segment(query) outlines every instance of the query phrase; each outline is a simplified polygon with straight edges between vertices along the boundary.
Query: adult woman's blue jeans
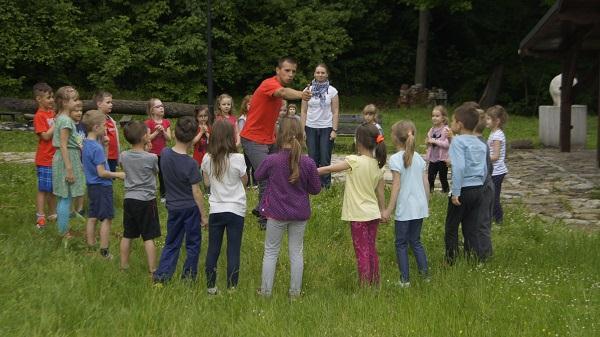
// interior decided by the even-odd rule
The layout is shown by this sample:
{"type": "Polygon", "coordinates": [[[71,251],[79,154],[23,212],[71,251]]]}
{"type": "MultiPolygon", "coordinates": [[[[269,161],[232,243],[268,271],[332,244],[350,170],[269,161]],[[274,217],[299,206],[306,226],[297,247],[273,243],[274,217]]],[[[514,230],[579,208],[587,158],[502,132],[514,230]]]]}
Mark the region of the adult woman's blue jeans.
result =
{"type": "MultiPolygon", "coordinates": [[[[315,162],[318,167],[328,166],[331,162],[331,158],[334,142],[330,137],[332,131],[332,127],[324,128],[317,128],[305,127],[307,150],[308,148],[308,154],[315,162]]],[[[320,176],[321,182],[321,186],[328,188],[331,184],[331,174],[320,176]]]]}
{"type": "Polygon", "coordinates": [[[423,219],[412,219],[414,220],[402,221],[395,221],[395,239],[396,253],[402,282],[409,282],[408,244],[410,244],[416,260],[419,271],[422,275],[427,275],[428,271],[428,267],[426,255],[424,248],[421,244],[420,237],[423,219]]]}

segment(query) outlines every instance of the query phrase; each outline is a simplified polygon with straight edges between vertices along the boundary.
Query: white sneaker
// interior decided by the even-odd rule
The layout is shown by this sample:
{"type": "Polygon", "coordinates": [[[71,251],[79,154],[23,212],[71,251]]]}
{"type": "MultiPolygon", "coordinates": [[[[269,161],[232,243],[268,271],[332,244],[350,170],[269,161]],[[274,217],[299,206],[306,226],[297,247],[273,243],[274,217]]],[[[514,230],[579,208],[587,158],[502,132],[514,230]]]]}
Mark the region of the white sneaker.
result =
{"type": "Polygon", "coordinates": [[[166,198],[161,198],[160,201],[161,203],[165,204],[166,202],[166,198]]]}
{"type": "Polygon", "coordinates": [[[402,288],[406,288],[410,287],[410,282],[407,282],[399,281],[395,284],[398,286],[402,288]]]}
{"type": "Polygon", "coordinates": [[[217,295],[218,291],[217,287],[212,287],[214,288],[209,288],[207,289],[207,293],[210,295],[217,295]]]}

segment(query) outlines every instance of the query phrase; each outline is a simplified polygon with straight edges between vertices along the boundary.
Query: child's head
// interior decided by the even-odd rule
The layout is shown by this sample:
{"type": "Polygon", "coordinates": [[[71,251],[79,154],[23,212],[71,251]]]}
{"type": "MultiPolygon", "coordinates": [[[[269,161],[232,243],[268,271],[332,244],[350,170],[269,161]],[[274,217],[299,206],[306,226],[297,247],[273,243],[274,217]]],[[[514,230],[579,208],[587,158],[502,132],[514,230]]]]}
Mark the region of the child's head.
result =
{"type": "Polygon", "coordinates": [[[72,110],[70,111],[69,116],[74,122],[79,123],[82,119],[83,111],[82,113],[83,103],[81,100],[77,100],[72,110]]]}
{"type": "Polygon", "coordinates": [[[83,117],[82,122],[88,134],[94,132],[97,134],[103,133],[105,126],[105,117],[104,113],[98,110],[88,110],[83,117]]]}
{"type": "Polygon", "coordinates": [[[175,137],[177,141],[183,143],[187,144],[191,143],[194,138],[197,134],[198,124],[194,117],[189,116],[185,116],[178,119],[175,130],[175,137]]]}
{"type": "Polygon", "coordinates": [[[359,146],[369,151],[374,151],[374,155],[378,162],[380,169],[385,165],[387,155],[385,146],[384,137],[380,134],[378,129],[371,123],[365,122],[357,128],[355,137],[356,137],[357,146],[359,146]]]}
{"type": "Polygon", "coordinates": [[[502,129],[507,121],[508,117],[506,110],[500,105],[496,105],[491,107],[486,110],[487,120],[487,127],[492,129],[497,128],[502,129]]]}
{"type": "Polygon", "coordinates": [[[447,111],[445,107],[442,105],[438,105],[433,108],[431,115],[433,125],[438,126],[443,125],[447,125],[448,123],[447,111]]]}
{"type": "Polygon", "coordinates": [[[455,109],[452,118],[452,130],[456,133],[461,133],[461,131],[467,131],[472,132],[478,123],[479,121],[478,105],[467,102],[455,109]]]}
{"type": "Polygon", "coordinates": [[[294,104],[289,104],[287,108],[287,115],[289,116],[293,116],[295,115],[297,110],[297,106],[294,104]]]}
{"type": "Polygon", "coordinates": [[[155,119],[162,119],[164,116],[164,106],[160,99],[156,98],[150,98],[147,103],[146,108],[146,112],[150,118],[155,119]]]}
{"type": "Polygon", "coordinates": [[[79,99],[79,95],[77,91],[74,87],[70,86],[63,86],[58,89],[55,96],[54,101],[58,112],[70,114],[70,112],[74,109],[76,104],[79,99]]]}
{"type": "Polygon", "coordinates": [[[112,110],[113,105],[112,98],[112,94],[109,92],[101,90],[98,90],[94,95],[93,99],[95,102],[98,109],[99,110],[105,114],[109,114],[112,110]]]}
{"type": "Polygon", "coordinates": [[[362,112],[363,114],[364,121],[367,123],[371,123],[373,124],[377,123],[378,109],[374,104],[369,104],[364,107],[362,112]]]}
{"type": "Polygon", "coordinates": [[[48,84],[44,82],[40,82],[33,86],[33,91],[34,97],[37,103],[39,108],[45,110],[50,110],[54,108],[54,97],[52,88],[48,84]]]}
{"type": "Polygon", "coordinates": [[[282,104],[280,108],[279,115],[279,117],[282,117],[286,115],[287,113],[287,102],[286,100],[282,100],[282,104]]]}
{"type": "Polygon", "coordinates": [[[124,130],[124,134],[125,138],[131,145],[135,145],[144,144],[147,142],[148,132],[146,124],[140,121],[131,121],[125,125],[124,130]]]}
{"type": "Polygon", "coordinates": [[[288,181],[293,184],[297,182],[300,176],[299,169],[299,163],[304,141],[304,132],[300,122],[297,118],[289,117],[283,117],[280,122],[280,123],[277,135],[277,144],[279,149],[290,148],[290,154],[289,159],[290,175],[288,181]]]}
{"type": "Polygon", "coordinates": [[[217,97],[217,115],[228,116],[230,115],[233,109],[233,101],[231,96],[227,94],[222,94],[217,97]]]}
{"type": "Polygon", "coordinates": [[[234,135],[234,128],[227,120],[217,120],[212,126],[212,132],[210,140],[208,144],[207,152],[210,154],[212,162],[212,173],[220,182],[227,168],[228,158],[229,154],[237,152],[234,135]]]}
{"type": "Polygon", "coordinates": [[[209,119],[208,110],[208,106],[206,105],[198,105],[194,110],[194,114],[195,118],[199,125],[205,125],[207,124],[209,119]]]}
{"type": "Polygon", "coordinates": [[[479,113],[479,118],[478,122],[473,131],[477,136],[482,135],[485,128],[486,128],[487,122],[486,114],[484,110],[482,109],[477,109],[478,115],[479,113]]]}
{"type": "Polygon", "coordinates": [[[403,157],[404,167],[407,168],[411,166],[412,162],[412,158],[415,150],[415,146],[416,128],[413,122],[404,120],[395,123],[392,127],[392,132],[394,143],[405,150],[403,157]]]}
{"type": "Polygon", "coordinates": [[[241,103],[240,110],[240,116],[242,115],[246,115],[248,112],[250,108],[250,103],[252,96],[253,95],[246,95],[243,99],[241,103]]]}

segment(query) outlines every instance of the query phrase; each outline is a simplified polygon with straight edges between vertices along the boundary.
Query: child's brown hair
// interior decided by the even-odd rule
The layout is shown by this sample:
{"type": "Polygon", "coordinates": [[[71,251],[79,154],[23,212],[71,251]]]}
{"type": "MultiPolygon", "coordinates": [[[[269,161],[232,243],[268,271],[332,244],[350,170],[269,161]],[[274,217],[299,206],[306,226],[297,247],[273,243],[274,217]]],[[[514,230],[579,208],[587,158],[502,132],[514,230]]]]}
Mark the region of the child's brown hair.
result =
{"type": "Polygon", "coordinates": [[[93,99],[96,104],[97,104],[101,102],[107,97],[112,97],[112,95],[110,92],[102,90],[99,90],[94,94],[93,99]]]}
{"type": "Polygon", "coordinates": [[[216,100],[216,107],[217,105],[216,111],[217,111],[216,115],[223,115],[223,113],[220,109],[220,104],[223,99],[229,98],[231,101],[231,109],[229,113],[231,115],[234,108],[233,103],[233,98],[229,95],[225,93],[220,95],[219,95],[216,100]]]}
{"type": "Polygon", "coordinates": [[[379,134],[379,130],[372,124],[363,123],[357,128],[355,138],[356,136],[356,142],[367,150],[371,151],[375,151],[375,157],[378,162],[379,167],[381,168],[385,165],[387,156],[386,147],[383,136],[379,134]]]}
{"type": "Polygon", "coordinates": [[[36,83],[33,87],[33,93],[34,97],[43,96],[44,94],[48,94],[52,95],[53,94],[53,90],[51,86],[44,82],[38,82],[40,83],[36,83]]]}
{"type": "Polygon", "coordinates": [[[363,114],[371,114],[375,115],[375,119],[377,118],[379,111],[377,107],[373,104],[369,104],[365,106],[362,111],[363,114]]]}
{"type": "Polygon", "coordinates": [[[395,138],[400,144],[404,146],[405,151],[403,157],[404,167],[407,168],[411,166],[413,157],[415,150],[415,145],[416,127],[412,121],[407,121],[403,120],[395,123],[392,127],[392,133],[395,138]]]}
{"type": "Polygon", "coordinates": [[[296,104],[288,104],[287,109],[287,114],[289,117],[290,113],[291,108],[294,108],[297,113],[298,110],[296,104]]]}
{"type": "Polygon", "coordinates": [[[246,115],[248,112],[247,106],[250,101],[252,97],[252,95],[247,95],[242,99],[239,113],[240,117],[242,115],[246,115]]]}
{"type": "Polygon", "coordinates": [[[454,118],[457,122],[461,122],[464,128],[469,131],[473,131],[479,121],[478,105],[469,103],[471,102],[466,102],[454,110],[454,118]]]}
{"type": "Polygon", "coordinates": [[[446,108],[442,105],[437,105],[432,109],[432,113],[434,111],[439,111],[441,114],[443,118],[443,123],[444,125],[448,125],[448,113],[446,108]]]}
{"type": "Polygon", "coordinates": [[[212,162],[211,168],[211,172],[217,180],[222,181],[222,178],[226,171],[229,164],[229,154],[237,152],[234,135],[234,128],[228,121],[222,120],[217,120],[212,127],[212,132],[210,141],[208,144],[207,152],[210,154],[212,162]]]}
{"type": "Polygon", "coordinates": [[[478,123],[475,127],[473,131],[474,132],[478,134],[482,134],[486,127],[486,114],[484,110],[482,109],[477,109],[477,111],[479,115],[479,119],[478,123]]]}
{"type": "Polygon", "coordinates": [[[505,109],[500,105],[494,105],[486,110],[486,114],[494,120],[498,120],[498,128],[502,129],[508,119],[508,115],[505,109]]]}
{"type": "Polygon", "coordinates": [[[146,124],[140,121],[131,121],[125,125],[124,130],[124,135],[127,141],[132,145],[136,145],[142,143],[144,135],[148,132],[148,128],[147,128],[146,124]]]}
{"type": "Polygon", "coordinates": [[[72,99],[77,100],[79,99],[79,94],[75,88],[71,86],[64,86],[62,87],[61,87],[56,91],[55,98],[56,111],[61,112],[64,108],[64,104],[68,101],[72,99]]]}
{"type": "Polygon", "coordinates": [[[197,121],[191,116],[185,116],[178,119],[175,130],[175,137],[178,141],[186,144],[192,142],[197,133],[198,125],[197,121]]]}
{"type": "Polygon", "coordinates": [[[289,166],[290,170],[290,175],[288,181],[294,185],[298,181],[300,176],[299,165],[300,158],[304,141],[304,131],[298,118],[286,117],[281,118],[279,128],[277,134],[277,144],[279,149],[281,149],[285,146],[290,146],[289,166]]]}

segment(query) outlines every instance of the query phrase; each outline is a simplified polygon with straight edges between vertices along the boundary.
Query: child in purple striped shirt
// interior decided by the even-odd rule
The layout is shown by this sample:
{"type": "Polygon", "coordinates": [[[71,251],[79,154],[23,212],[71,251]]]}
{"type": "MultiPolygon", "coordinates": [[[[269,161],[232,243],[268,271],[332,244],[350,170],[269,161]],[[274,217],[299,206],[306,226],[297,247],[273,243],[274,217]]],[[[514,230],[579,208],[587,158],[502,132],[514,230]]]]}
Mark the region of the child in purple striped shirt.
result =
{"type": "Polygon", "coordinates": [[[258,181],[267,180],[267,186],[260,203],[260,213],[267,218],[264,258],[263,256],[262,283],[258,293],[263,296],[270,296],[272,291],[275,269],[283,234],[287,228],[291,276],[289,292],[290,297],[298,297],[301,292],[303,269],[303,241],[306,224],[310,216],[310,209],[309,194],[317,195],[320,191],[321,185],[315,162],[306,155],[302,155],[302,145],[304,141],[304,133],[300,122],[297,118],[289,117],[283,117],[277,135],[277,142],[278,152],[267,156],[255,173],[255,177],[258,181]]]}

